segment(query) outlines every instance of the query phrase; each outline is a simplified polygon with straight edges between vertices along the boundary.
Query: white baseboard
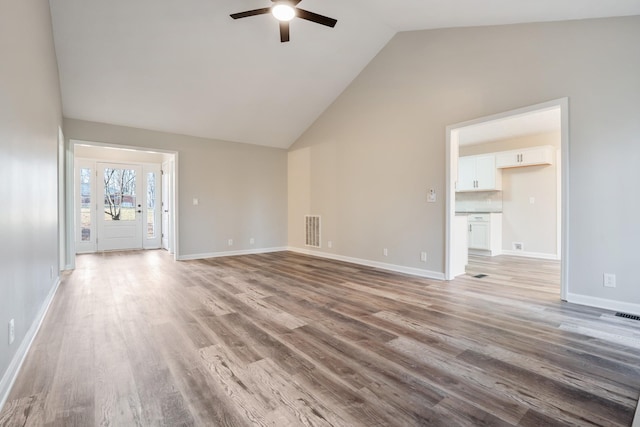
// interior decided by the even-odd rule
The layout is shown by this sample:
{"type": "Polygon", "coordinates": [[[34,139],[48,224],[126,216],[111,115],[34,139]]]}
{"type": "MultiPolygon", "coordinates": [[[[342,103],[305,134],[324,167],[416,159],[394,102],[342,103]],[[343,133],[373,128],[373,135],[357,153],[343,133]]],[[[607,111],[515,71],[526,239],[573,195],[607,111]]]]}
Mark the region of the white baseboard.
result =
{"type": "Polygon", "coordinates": [[[631,303],[594,297],[571,293],[567,293],[567,302],[610,310],[620,312],[637,315],[640,315],[640,304],[631,303]]]}
{"type": "Polygon", "coordinates": [[[385,270],[407,274],[420,277],[441,280],[445,280],[444,273],[410,267],[403,266],[356,258],[355,258],[313,250],[290,247],[287,250],[298,253],[329,259],[377,268],[385,270]]]}
{"type": "Polygon", "coordinates": [[[184,255],[177,256],[177,260],[181,261],[192,260],[204,259],[211,258],[232,256],[257,254],[277,252],[287,251],[287,247],[278,247],[274,248],[267,248],[253,249],[232,251],[218,252],[196,254],[184,255]]]}
{"type": "Polygon", "coordinates": [[[0,412],[2,410],[20,370],[34,339],[37,334],[60,285],[60,278],[57,278],[52,288],[46,298],[41,308],[21,343],[6,371],[0,380],[0,412]]]}
{"type": "Polygon", "coordinates": [[[560,260],[559,256],[555,254],[544,253],[530,252],[522,251],[506,250],[502,249],[502,255],[516,256],[523,257],[543,259],[550,260],[560,260]]]}

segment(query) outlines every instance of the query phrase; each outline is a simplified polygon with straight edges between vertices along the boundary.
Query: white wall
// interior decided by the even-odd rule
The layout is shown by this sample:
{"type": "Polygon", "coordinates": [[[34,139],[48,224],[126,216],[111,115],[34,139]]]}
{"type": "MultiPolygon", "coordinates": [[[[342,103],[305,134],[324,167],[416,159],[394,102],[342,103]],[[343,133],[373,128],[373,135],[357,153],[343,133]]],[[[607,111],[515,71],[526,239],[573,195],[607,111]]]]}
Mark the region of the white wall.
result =
{"type": "Polygon", "coordinates": [[[287,246],[287,154],[286,150],[220,141],[70,119],[64,119],[65,135],[68,139],[155,149],[178,152],[178,254],[180,258],[198,258],[236,251],[256,251],[287,246]],[[198,198],[198,206],[193,205],[193,198],[198,198]],[[234,240],[233,246],[228,245],[229,238],[234,240]],[[253,245],[248,242],[252,238],[256,239],[253,245]]]}
{"type": "MultiPolygon", "coordinates": [[[[292,151],[310,147],[311,202],[313,210],[331,212],[325,220],[336,225],[339,254],[441,272],[444,268],[445,186],[445,126],[560,98],[569,97],[569,259],[569,299],[600,305],[613,300],[617,305],[640,309],[640,286],[635,269],[640,222],[633,219],[640,208],[640,200],[628,192],[640,179],[640,142],[640,78],[640,16],[608,19],[408,32],[398,34],[294,145],[292,151]],[[618,285],[615,289],[602,287],[602,272],[617,273],[618,285]],[[313,178],[330,172],[338,184],[333,190],[313,178]],[[440,196],[436,204],[426,204],[427,189],[433,187],[440,196]],[[419,250],[428,251],[428,263],[420,263],[419,250]],[[382,246],[390,247],[389,258],[382,257],[382,246]],[[325,191],[319,191],[312,185],[320,185],[325,191]]],[[[289,218],[292,228],[301,227],[302,218],[289,218]]],[[[290,246],[301,247],[299,236],[291,235],[290,246]]],[[[289,194],[289,203],[295,205],[298,194],[289,194]]]]}
{"type": "Polygon", "coordinates": [[[53,43],[49,5],[46,0],[12,1],[0,0],[0,157],[2,164],[0,171],[0,199],[2,206],[0,217],[0,234],[2,241],[0,248],[0,406],[17,365],[35,328],[30,329],[36,323],[58,279],[58,207],[57,174],[58,128],[62,124],[60,95],[56,60],[53,43]],[[8,345],[8,321],[14,318],[16,338],[13,344],[8,345]]]}

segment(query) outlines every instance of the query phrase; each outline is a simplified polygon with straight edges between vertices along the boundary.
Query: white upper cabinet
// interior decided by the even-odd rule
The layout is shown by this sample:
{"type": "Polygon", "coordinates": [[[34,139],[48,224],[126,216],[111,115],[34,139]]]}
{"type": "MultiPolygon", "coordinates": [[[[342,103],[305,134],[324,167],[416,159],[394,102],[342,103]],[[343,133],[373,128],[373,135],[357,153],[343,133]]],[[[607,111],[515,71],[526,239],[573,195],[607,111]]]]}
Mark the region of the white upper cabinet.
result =
{"type": "Polygon", "coordinates": [[[472,191],[484,191],[501,190],[502,186],[501,174],[496,168],[496,161],[495,157],[492,153],[491,155],[481,155],[460,157],[458,161],[458,180],[456,188],[457,192],[472,191]]]}
{"type": "Polygon", "coordinates": [[[505,168],[520,167],[536,165],[549,165],[553,163],[553,158],[554,148],[551,146],[542,146],[518,150],[508,151],[495,153],[497,168],[505,168]]]}

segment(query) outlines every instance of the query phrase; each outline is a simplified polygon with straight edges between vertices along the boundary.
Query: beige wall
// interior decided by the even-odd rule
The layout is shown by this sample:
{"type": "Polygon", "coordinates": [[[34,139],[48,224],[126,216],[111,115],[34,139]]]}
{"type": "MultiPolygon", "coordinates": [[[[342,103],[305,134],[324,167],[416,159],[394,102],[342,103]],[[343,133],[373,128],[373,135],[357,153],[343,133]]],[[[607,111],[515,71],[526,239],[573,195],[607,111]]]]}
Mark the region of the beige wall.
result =
{"type": "MultiPolygon", "coordinates": [[[[570,299],[596,303],[607,300],[640,305],[640,291],[635,266],[640,223],[631,218],[640,209],[640,202],[623,188],[639,181],[637,164],[640,159],[640,102],[640,17],[407,32],[397,34],[352,83],[292,147],[293,151],[311,146],[310,179],[334,172],[335,192],[309,189],[311,209],[335,212],[325,219],[336,225],[340,254],[442,272],[444,268],[445,188],[445,126],[565,97],[569,97],[569,251],[568,255],[570,299]],[[617,273],[618,285],[615,289],[602,287],[602,273],[617,273]],[[426,189],[434,188],[439,196],[437,204],[426,204],[426,189]],[[427,250],[429,257],[426,265],[419,262],[419,250],[427,250]],[[389,258],[381,257],[384,244],[390,248],[389,258]],[[335,155],[328,161],[325,151],[335,155]]],[[[290,218],[291,227],[301,227],[302,217],[290,218]]],[[[302,243],[293,235],[289,244],[299,247],[302,243]]]]}
{"type": "Polygon", "coordinates": [[[142,151],[123,150],[97,146],[87,146],[76,144],[74,148],[74,158],[82,158],[116,162],[128,162],[151,163],[160,164],[165,161],[169,161],[173,156],[168,154],[142,151]]]}
{"type": "Polygon", "coordinates": [[[11,374],[16,365],[9,365],[21,356],[17,349],[24,351],[28,337],[28,331],[37,320],[58,277],[58,220],[57,167],[58,127],[62,124],[60,95],[56,60],[54,51],[49,6],[46,0],[14,1],[1,0],[0,5],[0,157],[2,164],[0,171],[0,199],[2,203],[0,226],[1,246],[0,261],[0,406],[11,374]],[[8,321],[15,318],[15,342],[8,345],[8,321]]]}
{"type": "MultiPolygon", "coordinates": [[[[513,242],[523,243],[523,251],[527,254],[546,257],[558,257],[557,243],[559,219],[558,214],[558,183],[560,164],[560,156],[554,155],[553,165],[501,169],[503,190],[502,195],[503,210],[502,231],[502,250],[513,251],[513,242]],[[529,203],[533,196],[535,204],[529,203]]],[[[502,140],[467,146],[460,146],[459,153],[464,156],[489,153],[547,145],[554,146],[557,151],[560,147],[560,132],[555,132],[502,140]]]]}
{"type": "Polygon", "coordinates": [[[180,257],[199,257],[223,252],[259,250],[287,246],[287,154],[285,150],[213,140],[69,119],[64,119],[65,137],[69,139],[147,148],[178,152],[178,171],[179,177],[178,200],[178,253],[180,257]],[[194,198],[198,198],[199,203],[196,207],[192,202],[194,198]],[[233,239],[233,246],[228,246],[227,239],[233,239]],[[251,238],[255,239],[255,245],[248,243],[251,238]]]}

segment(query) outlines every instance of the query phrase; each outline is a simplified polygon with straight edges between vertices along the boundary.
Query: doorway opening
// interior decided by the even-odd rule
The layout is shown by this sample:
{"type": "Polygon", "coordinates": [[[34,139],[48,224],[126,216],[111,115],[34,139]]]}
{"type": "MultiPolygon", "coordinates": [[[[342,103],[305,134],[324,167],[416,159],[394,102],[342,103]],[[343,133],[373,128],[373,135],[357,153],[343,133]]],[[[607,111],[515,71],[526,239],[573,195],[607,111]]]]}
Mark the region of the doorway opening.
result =
{"type": "Polygon", "coordinates": [[[548,102],[448,126],[447,131],[447,168],[445,277],[448,281],[466,272],[469,257],[507,255],[560,261],[560,298],[565,301],[568,290],[567,259],[568,119],[568,98],[548,102]]]}
{"type": "Polygon", "coordinates": [[[90,142],[72,140],[69,147],[73,161],[69,169],[74,172],[67,193],[73,195],[70,223],[72,230],[73,254],[105,251],[147,249],[164,249],[177,256],[176,240],[176,193],[177,177],[175,172],[177,153],[143,148],[115,146],[90,142]]]}

